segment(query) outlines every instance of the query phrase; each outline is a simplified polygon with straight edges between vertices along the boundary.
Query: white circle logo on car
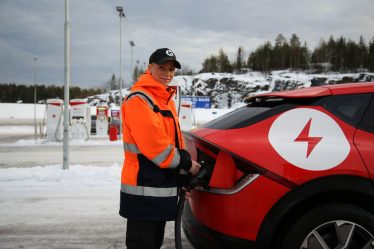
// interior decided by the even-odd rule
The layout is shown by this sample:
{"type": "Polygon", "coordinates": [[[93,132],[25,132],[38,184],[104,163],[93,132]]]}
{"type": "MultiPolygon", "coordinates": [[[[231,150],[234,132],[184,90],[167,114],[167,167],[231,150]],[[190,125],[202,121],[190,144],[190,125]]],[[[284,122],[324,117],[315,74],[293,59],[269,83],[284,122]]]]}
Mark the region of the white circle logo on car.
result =
{"type": "Polygon", "coordinates": [[[300,168],[313,171],[326,170],[335,167],[345,160],[350,151],[350,145],[340,127],[333,119],[323,112],[314,109],[306,108],[297,108],[286,112],[280,115],[273,123],[269,131],[268,138],[270,143],[283,159],[300,168]]]}

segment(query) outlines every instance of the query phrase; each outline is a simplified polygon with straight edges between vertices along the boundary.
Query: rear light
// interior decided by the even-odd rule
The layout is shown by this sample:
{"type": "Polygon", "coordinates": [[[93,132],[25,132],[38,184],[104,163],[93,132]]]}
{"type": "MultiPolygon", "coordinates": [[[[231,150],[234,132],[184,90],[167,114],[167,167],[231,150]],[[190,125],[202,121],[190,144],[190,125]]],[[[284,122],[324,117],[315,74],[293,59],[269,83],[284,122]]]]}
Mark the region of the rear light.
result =
{"type": "MultiPolygon", "coordinates": [[[[220,194],[232,194],[239,191],[252,182],[261,175],[269,178],[289,188],[293,188],[297,186],[296,184],[267,170],[237,155],[206,140],[189,133],[184,133],[185,140],[187,145],[187,149],[193,154],[192,159],[200,162],[204,162],[204,164],[209,165],[213,168],[209,183],[209,192],[220,194]]],[[[206,191],[208,190],[198,187],[199,190],[206,191]]]]}

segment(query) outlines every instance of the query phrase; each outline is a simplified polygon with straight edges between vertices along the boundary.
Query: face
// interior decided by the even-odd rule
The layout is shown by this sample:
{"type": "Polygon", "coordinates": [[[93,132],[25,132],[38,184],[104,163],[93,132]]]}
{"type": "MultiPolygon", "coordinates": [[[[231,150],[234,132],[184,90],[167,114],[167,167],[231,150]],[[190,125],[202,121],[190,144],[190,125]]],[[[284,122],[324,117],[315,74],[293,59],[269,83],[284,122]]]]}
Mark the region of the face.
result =
{"type": "Polygon", "coordinates": [[[153,63],[148,66],[152,76],[155,80],[161,83],[166,86],[170,83],[174,76],[175,72],[175,67],[174,62],[170,61],[168,61],[161,65],[160,65],[153,63]]]}

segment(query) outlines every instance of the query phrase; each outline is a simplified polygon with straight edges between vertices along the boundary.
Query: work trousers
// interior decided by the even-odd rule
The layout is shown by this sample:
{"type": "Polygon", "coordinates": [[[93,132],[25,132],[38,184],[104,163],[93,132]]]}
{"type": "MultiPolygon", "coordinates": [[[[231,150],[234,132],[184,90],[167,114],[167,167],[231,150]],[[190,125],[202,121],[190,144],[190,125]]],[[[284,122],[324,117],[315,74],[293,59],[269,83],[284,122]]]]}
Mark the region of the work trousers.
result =
{"type": "Polygon", "coordinates": [[[127,249],[160,249],[163,243],[165,229],[166,221],[147,221],[139,220],[127,219],[126,242],[127,249]]]}

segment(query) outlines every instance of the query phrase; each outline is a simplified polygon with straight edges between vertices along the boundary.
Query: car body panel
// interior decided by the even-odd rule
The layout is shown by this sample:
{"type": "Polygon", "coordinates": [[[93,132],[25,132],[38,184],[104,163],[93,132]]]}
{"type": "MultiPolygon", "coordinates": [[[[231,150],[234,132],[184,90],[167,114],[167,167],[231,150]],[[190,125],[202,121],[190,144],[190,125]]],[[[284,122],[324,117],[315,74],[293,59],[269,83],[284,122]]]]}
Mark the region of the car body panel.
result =
{"type": "Polygon", "coordinates": [[[290,190],[288,188],[265,177],[259,177],[249,186],[236,194],[230,195],[226,195],[212,194],[200,191],[192,191],[191,196],[194,200],[194,202],[190,202],[191,208],[194,215],[201,223],[219,232],[232,236],[251,240],[255,239],[262,221],[272,205],[282,196],[290,190]],[[256,213],[256,216],[250,215],[250,213],[256,213]],[[249,214],[247,215],[242,215],[238,216],[238,214],[249,214]],[[257,199],[260,195],[262,200],[257,199]],[[272,194],[268,195],[270,191],[272,194]]]}
{"type": "MultiPolygon", "coordinates": [[[[309,108],[330,115],[331,119],[340,127],[347,142],[344,146],[349,146],[349,152],[343,161],[330,169],[318,170],[310,170],[314,166],[309,164],[309,169],[300,168],[291,163],[279,154],[269,141],[262,138],[268,137],[269,131],[275,121],[281,114],[247,127],[238,129],[223,130],[219,132],[213,132],[205,138],[211,142],[234,153],[241,157],[243,157],[257,165],[261,165],[275,174],[283,177],[296,184],[300,184],[318,177],[333,174],[351,174],[365,177],[369,177],[367,170],[364,165],[361,157],[353,143],[353,136],[355,132],[355,128],[341,121],[327,112],[323,108],[317,107],[309,108]]],[[[338,147],[342,146],[339,139],[330,138],[331,144],[324,145],[323,149],[328,151],[322,152],[320,157],[315,159],[315,163],[323,164],[326,159],[324,156],[328,155],[334,158],[334,147],[338,147]]],[[[303,129],[293,132],[294,136],[290,141],[284,143],[284,146],[293,146],[286,143],[298,143],[293,141],[302,130],[303,129]]],[[[307,145],[302,143],[296,146],[304,146],[305,152],[307,151],[307,145]]],[[[306,121],[300,120],[300,122],[305,122],[298,126],[303,128],[306,121]]],[[[313,149],[318,150],[318,144],[313,149]]],[[[292,122],[298,122],[297,119],[292,122]]],[[[324,124],[319,125],[324,127],[324,124]]],[[[317,168],[319,165],[315,165],[317,168]]]]}
{"type": "MultiPolygon", "coordinates": [[[[357,197],[362,203],[369,199],[374,201],[374,133],[360,129],[360,119],[349,121],[324,104],[327,99],[335,99],[333,95],[374,93],[374,83],[356,83],[351,84],[315,87],[298,90],[264,94],[255,97],[265,100],[274,99],[308,99],[307,104],[294,104],[258,118],[253,122],[240,120],[241,125],[204,127],[193,130],[185,139],[188,151],[192,154],[192,160],[198,160],[201,154],[209,156],[215,166],[209,184],[210,190],[193,190],[189,199],[190,214],[185,220],[189,236],[194,233],[207,243],[211,240],[219,244],[219,239],[212,237],[226,235],[228,243],[241,239],[251,244],[255,248],[262,248],[257,246],[266,244],[268,249],[279,224],[284,222],[283,218],[293,216],[292,211],[300,207],[305,208],[331,199],[352,200],[357,197]],[[232,194],[217,194],[216,189],[235,189],[243,174],[258,174],[258,177],[239,191],[232,194]],[[187,222],[196,219],[196,228],[187,222]],[[323,101],[311,105],[316,97],[323,101]]],[[[367,94],[363,105],[374,101],[374,95],[367,94]]],[[[351,107],[350,98],[346,103],[351,107]]],[[[343,108],[347,106],[337,106],[343,108]]]]}

